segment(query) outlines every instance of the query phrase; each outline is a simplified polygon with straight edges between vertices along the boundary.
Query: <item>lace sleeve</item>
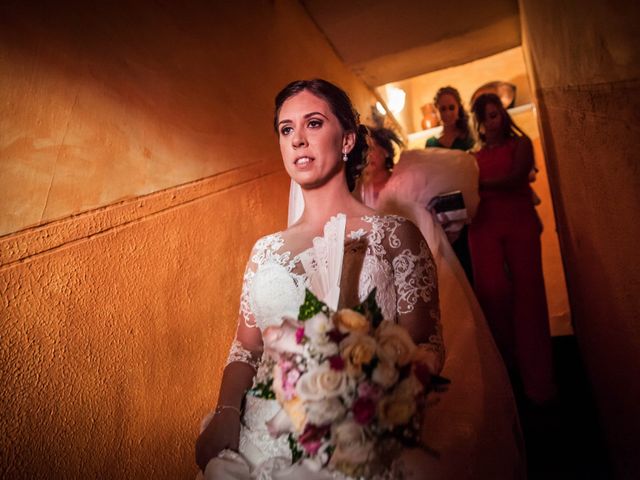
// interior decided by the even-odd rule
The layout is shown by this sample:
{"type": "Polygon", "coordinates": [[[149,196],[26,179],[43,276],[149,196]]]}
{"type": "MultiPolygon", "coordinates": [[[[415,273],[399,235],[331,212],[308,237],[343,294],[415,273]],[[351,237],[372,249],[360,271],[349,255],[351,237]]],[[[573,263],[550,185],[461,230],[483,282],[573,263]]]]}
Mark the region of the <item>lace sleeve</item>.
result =
{"type": "Polygon", "coordinates": [[[253,277],[257,269],[260,256],[260,245],[258,242],[253,249],[245,270],[240,301],[240,310],[238,318],[238,324],[235,338],[232,342],[225,366],[235,362],[240,362],[248,364],[256,370],[259,363],[262,351],[262,339],[261,332],[257,325],[249,303],[249,293],[253,277]]]}
{"type": "Polygon", "coordinates": [[[428,245],[418,229],[410,221],[404,221],[391,231],[388,239],[390,262],[393,268],[394,284],[396,290],[397,312],[398,322],[408,330],[419,347],[427,352],[432,360],[430,367],[433,373],[440,373],[444,360],[444,347],[442,339],[436,267],[428,245]]]}

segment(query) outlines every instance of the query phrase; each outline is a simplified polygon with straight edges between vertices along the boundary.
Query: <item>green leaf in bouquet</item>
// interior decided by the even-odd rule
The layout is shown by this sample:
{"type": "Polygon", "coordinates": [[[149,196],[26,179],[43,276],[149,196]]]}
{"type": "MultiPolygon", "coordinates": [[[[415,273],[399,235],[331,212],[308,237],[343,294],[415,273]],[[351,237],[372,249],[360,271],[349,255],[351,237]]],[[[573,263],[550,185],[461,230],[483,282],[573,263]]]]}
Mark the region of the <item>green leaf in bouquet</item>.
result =
{"type": "Polygon", "coordinates": [[[367,297],[360,305],[356,306],[353,310],[366,316],[370,320],[372,325],[374,329],[377,328],[384,319],[382,312],[378,305],[376,301],[376,288],[373,288],[367,297]]]}
{"type": "Polygon", "coordinates": [[[292,463],[295,463],[303,457],[303,451],[299,447],[296,439],[293,434],[289,433],[288,438],[288,443],[292,456],[292,463]]]}
{"type": "Polygon", "coordinates": [[[247,392],[248,394],[258,398],[262,398],[270,400],[275,399],[275,394],[273,390],[273,378],[269,378],[266,382],[259,382],[252,388],[247,392]]]}
{"type": "Polygon", "coordinates": [[[326,304],[322,302],[308,289],[306,289],[305,294],[305,298],[303,303],[300,307],[298,319],[301,321],[305,321],[311,318],[318,313],[323,312],[328,314],[329,310],[326,304]]]}

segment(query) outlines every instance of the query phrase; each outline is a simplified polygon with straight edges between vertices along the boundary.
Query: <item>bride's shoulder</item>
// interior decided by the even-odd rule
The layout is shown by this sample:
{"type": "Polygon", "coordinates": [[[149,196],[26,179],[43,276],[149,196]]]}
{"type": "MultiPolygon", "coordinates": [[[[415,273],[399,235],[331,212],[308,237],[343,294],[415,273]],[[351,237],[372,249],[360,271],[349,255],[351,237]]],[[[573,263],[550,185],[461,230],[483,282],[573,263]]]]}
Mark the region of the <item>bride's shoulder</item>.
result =
{"type": "Polygon", "coordinates": [[[253,254],[259,253],[267,251],[274,252],[278,251],[284,244],[283,233],[282,231],[277,231],[279,232],[271,233],[259,238],[254,244],[252,250],[253,254]]]}
{"type": "Polygon", "coordinates": [[[366,216],[362,218],[369,222],[375,226],[380,226],[384,228],[396,228],[407,223],[411,223],[407,218],[399,215],[393,214],[375,214],[373,215],[366,216]]]}
{"type": "Polygon", "coordinates": [[[385,236],[389,236],[393,238],[398,237],[420,237],[421,235],[417,227],[407,218],[396,214],[380,214],[369,217],[373,230],[381,231],[385,236]]]}

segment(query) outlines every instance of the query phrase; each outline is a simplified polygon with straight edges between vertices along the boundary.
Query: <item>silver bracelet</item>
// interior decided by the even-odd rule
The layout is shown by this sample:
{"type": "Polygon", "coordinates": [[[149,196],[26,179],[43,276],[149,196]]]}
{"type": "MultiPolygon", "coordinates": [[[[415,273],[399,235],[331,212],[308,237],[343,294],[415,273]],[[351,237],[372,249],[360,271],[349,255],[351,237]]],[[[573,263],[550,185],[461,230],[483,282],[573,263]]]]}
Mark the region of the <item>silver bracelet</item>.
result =
{"type": "Polygon", "coordinates": [[[223,412],[224,410],[229,409],[234,411],[238,413],[239,416],[243,416],[240,409],[234,406],[230,405],[217,405],[214,411],[214,416],[219,414],[223,412]]]}

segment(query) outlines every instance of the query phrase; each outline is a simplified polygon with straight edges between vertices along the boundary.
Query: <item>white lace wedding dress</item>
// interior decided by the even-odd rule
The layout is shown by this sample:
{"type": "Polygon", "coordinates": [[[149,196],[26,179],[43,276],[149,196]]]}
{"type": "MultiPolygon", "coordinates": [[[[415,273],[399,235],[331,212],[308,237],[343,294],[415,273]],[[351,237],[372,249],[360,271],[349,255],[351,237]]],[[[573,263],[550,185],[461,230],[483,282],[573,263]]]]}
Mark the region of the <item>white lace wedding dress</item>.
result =
{"type": "MultiPolygon", "coordinates": [[[[316,238],[312,245],[301,244],[299,239],[282,232],[263,237],[254,246],[244,277],[238,333],[229,356],[229,362],[239,361],[252,363],[251,350],[256,350],[255,329],[263,330],[270,325],[280,323],[283,314],[295,317],[304,298],[305,287],[325,293],[331,306],[354,306],[367,297],[375,286],[377,301],[385,317],[400,322],[411,331],[420,332],[424,342],[420,346],[430,353],[431,367],[434,372],[440,372],[445,357],[440,328],[436,268],[426,243],[414,225],[401,217],[390,215],[342,219],[342,234],[336,216],[326,225],[324,237],[316,238]]],[[[291,457],[286,437],[271,438],[265,424],[279,409],[277,402],[247,395],[238,453],[227,451],[210,461],[205,471],[205,479],[268,479],[281,480],[298,478],[313,479],[344,478],[326,471],[312,471],[305,465],[291,465],[291,457]]],[[[436,461],[422,452],[407,452],[405,461],[396,462],[398,470],[403,469],[403,478],[422,478],[430,462],[436,461]]],[[[254,364],[257,370],[256,379],[264,377],[263,363],[254,364]]],[[[394,473],[392,478],[398,478],[399,473],[394,473]]]]}

